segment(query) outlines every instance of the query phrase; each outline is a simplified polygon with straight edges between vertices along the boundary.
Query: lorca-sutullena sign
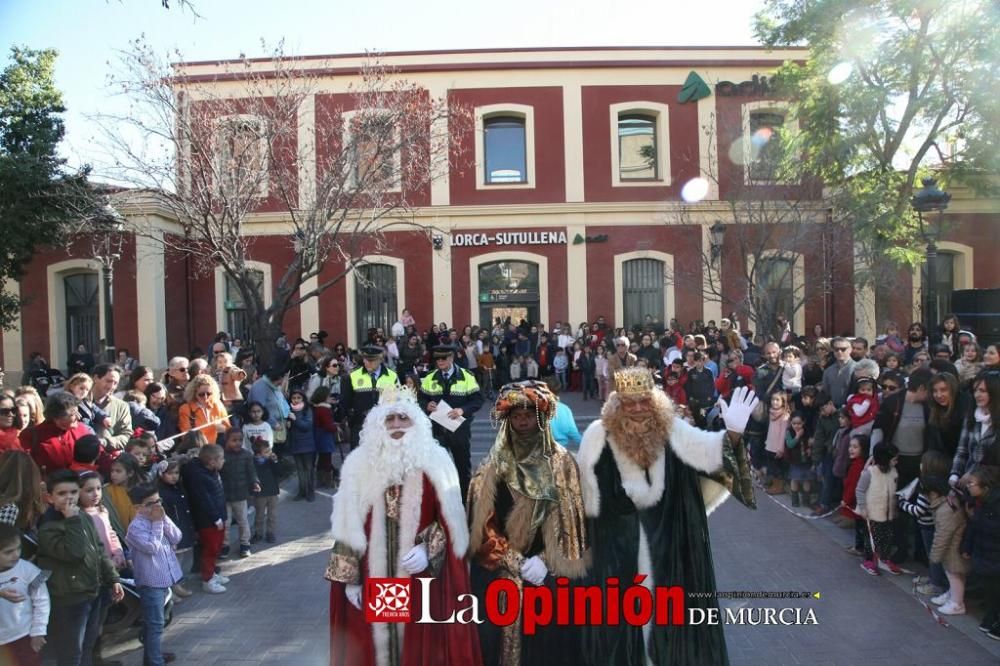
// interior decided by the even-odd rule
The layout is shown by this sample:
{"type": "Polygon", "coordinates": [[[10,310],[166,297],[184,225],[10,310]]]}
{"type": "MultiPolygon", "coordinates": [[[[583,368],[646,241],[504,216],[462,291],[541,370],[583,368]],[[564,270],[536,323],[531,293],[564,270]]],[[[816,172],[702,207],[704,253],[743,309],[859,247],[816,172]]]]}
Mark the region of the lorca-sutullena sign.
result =
{"type": "Polygon", "coordinates": [[[502,232],[494,234],[480,233],[451,233],[451,245],[455,247],[495,245],[499,246],[514,245],[528,245],[567,244],[567,236],[566,231],[560,232],[502,232]]]}

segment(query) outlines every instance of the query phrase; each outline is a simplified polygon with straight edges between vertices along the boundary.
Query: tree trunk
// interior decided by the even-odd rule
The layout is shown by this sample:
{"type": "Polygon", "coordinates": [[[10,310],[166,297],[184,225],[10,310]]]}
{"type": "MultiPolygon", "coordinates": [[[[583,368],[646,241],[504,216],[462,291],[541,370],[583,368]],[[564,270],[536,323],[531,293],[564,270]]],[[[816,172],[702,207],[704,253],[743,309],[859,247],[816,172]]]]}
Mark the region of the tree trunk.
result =
{"type": "Polygon", "coordinates": [[[250,326],[254,341],[258,372],[262,375],[274,366],[276,362],[281,362],[279,353],[276,347],[276,342],[281,334],[281,326],[272,322],[265,310],[261,316],[251,319],[250,326]]]}

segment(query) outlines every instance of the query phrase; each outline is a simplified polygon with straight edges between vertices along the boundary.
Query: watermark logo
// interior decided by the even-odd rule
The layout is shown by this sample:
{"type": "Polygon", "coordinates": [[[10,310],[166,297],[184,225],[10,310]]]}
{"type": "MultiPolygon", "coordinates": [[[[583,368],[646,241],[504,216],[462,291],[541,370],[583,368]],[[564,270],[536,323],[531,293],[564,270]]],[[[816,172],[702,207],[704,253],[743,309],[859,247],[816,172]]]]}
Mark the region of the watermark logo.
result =
{"type": "Polygon", "coordinates": [[[411,611],[410,578],[369,578],[366,582],[366,594],[365,617],[367,622],[409,622],[411,618],[411,611]]]}

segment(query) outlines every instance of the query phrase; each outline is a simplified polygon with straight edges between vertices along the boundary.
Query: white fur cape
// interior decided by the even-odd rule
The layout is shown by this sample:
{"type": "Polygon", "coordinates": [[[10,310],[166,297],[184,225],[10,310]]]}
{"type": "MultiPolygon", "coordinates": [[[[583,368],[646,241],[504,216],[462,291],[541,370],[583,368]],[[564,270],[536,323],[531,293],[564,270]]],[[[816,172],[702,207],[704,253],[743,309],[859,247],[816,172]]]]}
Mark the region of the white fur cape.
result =
{"type": "MultiPolygon", "coordinates": [[[[645,471],[622,452],[616,444],[612,436],[607,433],[602,420],[597,420],[588,427],[583,436],[577,459],[580,469],[585,511],[588,516],[597,517],[600,512],[600,493],[594,469],[601,456],[605,446],[610,447],[621,475],[623,489],[636,506],[641,509],[655,505],[663,496],[665,479],[664,449],[649,470],[651,482],[647,482],[645,471]]],[[[725,432],[709,432],[694,427],[681,419],[674,417],[668,438],[668,445],[683,463],[701,472],[712,473],[722,467],[722,449],[725,432]]],[[[723,485],[705,477],[701,477],[701,491],[708,515],[728,498],[729,493],[723,485]]]]}

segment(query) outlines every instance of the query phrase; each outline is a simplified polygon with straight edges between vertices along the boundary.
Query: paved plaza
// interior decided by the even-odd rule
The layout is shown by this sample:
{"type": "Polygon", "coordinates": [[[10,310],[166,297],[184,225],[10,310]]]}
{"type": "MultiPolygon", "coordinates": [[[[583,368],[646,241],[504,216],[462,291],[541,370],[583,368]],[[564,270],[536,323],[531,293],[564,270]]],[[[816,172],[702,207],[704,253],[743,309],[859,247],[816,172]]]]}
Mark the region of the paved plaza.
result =
{"type": "MultiPolygon", "coordinates": [[[[968,666],[1000,663],[1000,645],[978,633],[974,616],[950,618],[951,627],[940,626],[911,594],[909,577],[868,577],[858,568],[859,559],[843,552],[854,536],[824,520],[808,521],[795,517],[758,491],[759,510],[752,512],[729,500],[710,519],[719,591],[819,591],[819,600],[722,601],[722,607],[793,607],[814,610],[818,626],[727,626],[726,633],[732,664],[929,664],[958,663],[968,666]]],[[[328,527],[331,497],[322,495],[315,503],[292,502],[285,491],[279,509],[279,544],[258,546],[250,559],[223,561],[223,572],[233,580],[223,595],[197,593],[176,606],[174,620],[164,635],[164,649],[176,653],[181,664],[292,664],[306,666],[327,664],[327,611],[329,586],[322,577],[329,547],[328,527]]],[[[138,640],[114,641],[104,655],[137,666],[142,662],[138,640]]],[[[477,462],[488,450],[493,438],[485,408],[475,423],[474,456],[477,462]]],[[[581,427],[598,416],[599,402],[581,402],[576,394],[566,400],[573,407],[581,427]]],[[[291,479],[284,488],[295,490],[291,479]]]]}

